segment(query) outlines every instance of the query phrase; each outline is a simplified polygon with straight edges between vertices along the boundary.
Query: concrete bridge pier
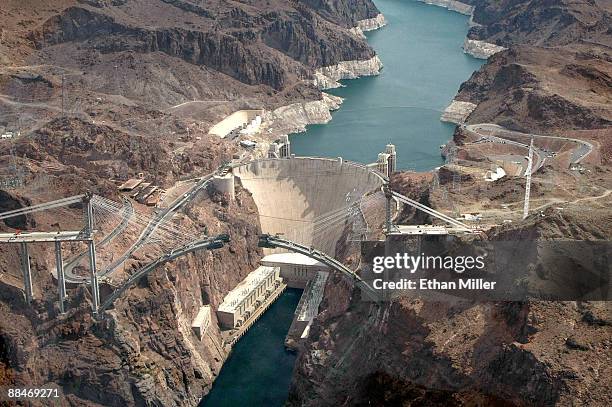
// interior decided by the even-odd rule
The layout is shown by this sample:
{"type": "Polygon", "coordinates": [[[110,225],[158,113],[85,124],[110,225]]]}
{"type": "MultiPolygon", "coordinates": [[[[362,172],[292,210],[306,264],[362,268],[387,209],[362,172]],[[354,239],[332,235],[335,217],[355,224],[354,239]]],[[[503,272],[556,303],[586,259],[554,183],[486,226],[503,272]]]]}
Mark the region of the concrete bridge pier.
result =
{"type": "Polygon", "coordinates": [[[88,192],[83,199],[83,203],[85,204],[85,210],[84,212],[86,224],[86,229],[88,240],[88,248],[89,266],[91,274],[90,282],[92,293],[92,309],[94,317],[97,317],[100,302],[99,297],[99,285],[97,275],[95,245],[93,238],[94,223],[93,208],[91,202],[92,194],[88,192]]]}
{"type": "Polygon", "coordinates": [[[385,214],[385,225],[386,233],[388,234],[392,233],[392,227],[393,229],[392,220],[392,209],[391,211],[392,194],[389,185],[385,184],[383,188],[386,200],[385,209],[386,213],[385,214]]]}
{"type": "Polygon", "coordinates": [[[61,250],[61,242],[57,241],[55,243],[55,248],[56,262],[58,283],[59,299],[59,303],[60,313],[65,313],[64,301],[66,297],[65,275],[64,271],[62,255],[61,250]]]}
{"type": "Polygon", "coordinates": [[[33,298],[33,293],[31,273],[31,268],[29,254],[28,250],[27,243],[23,242],[21,244],[21,249],[22,255],[21,259],[22,263],[22,269],[24,277],[24,289],[27,303],[30,304],[33,298]]]}

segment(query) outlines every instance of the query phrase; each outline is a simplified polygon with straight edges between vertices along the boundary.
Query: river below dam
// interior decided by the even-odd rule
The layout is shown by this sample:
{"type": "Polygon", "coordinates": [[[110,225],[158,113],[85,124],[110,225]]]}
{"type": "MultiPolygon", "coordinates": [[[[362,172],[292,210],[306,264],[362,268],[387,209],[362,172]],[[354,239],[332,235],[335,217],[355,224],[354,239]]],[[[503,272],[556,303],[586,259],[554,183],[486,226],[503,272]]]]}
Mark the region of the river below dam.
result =
{"type": "Polygon", "coordinates": [[[289,330],[295,310],[303,290],[287,289],[279,298],[246,333],[237,343],[214,383],[211,391],[201,402],[199,407],[273,406],[282,406],[288,395],[289,387],[296,354],[286,351],[284,345],[285,337],[289,330]]]}
{"type": "MultiPolygon", "coordinates": [[[[368,40],[382,60],[384,67],[379,76],[363,78],[344,82],[346,87],[328,91],[346,99],[329,124],[309,126],[306,132],[291,136],[292,150],[296,155],[336,157],[367,163],[375,161],[378,153],[389,143],[396,144],[399,169],[429,170],[442,164],[439,146],[452,138],[454,125],[440,122],[439,118],[445,107],[451,102],[459,87],[483,62],[463,53],[461,46],[468,30],[468,18],[457,13],[411,0],[374,0],[387,21],[387,26],[367,34],[368,40]]],[[[208,395],[199,406],[211,407],[230,406],[282,406],[286,400],[296,355],[285,350],[284,341],[301,294],[301,290],[287,290],[235,346],[208,395]]]]}

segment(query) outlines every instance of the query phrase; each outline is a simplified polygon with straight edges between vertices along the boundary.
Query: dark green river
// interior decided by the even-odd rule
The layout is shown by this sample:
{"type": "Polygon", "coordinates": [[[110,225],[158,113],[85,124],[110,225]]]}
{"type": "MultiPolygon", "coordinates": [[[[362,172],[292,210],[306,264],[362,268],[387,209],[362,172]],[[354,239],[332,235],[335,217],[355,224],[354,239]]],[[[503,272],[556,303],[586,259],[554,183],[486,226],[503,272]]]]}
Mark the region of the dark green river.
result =
{"type": "MultiPolygon", "coordinates": [[[[454,126],[439,121],[442,110],[451,102],[461,84],[483,63],[463,53],[461,47],[468,30],[468,17],[450,11],[411,0],[374,0],[386,18],[388,26],[367,34],[369,41],[385,65],[380,75],[345,82],[347,87],[328,91],[346,99],[329,124],[309,126],[307,132],[290,136],[293,152],[298,155],[337,157],[367,163],[375,161],[378,153],[390,142],[397,146],[398,168],[428,170],[442,163],[439,146],[451,138],[454,126]]],[[[203,399],[201,406],[211,407],[228,406],[282,406],[287,397],[296,355],[284,350],[284,340],[302,291],[288,290],[238,342],[207,397],[203,399]]]]}
{"type": "Polygon", "coordinates": [[[199,406],[229,407],[256,406],[281,406],[287,398],[291,377],[296,355],[285,350],[284,340],[292,321],[294,313],[303,290],[293,289],[287,289],[279,298],[237,343],[216,380],[210,393],[199,406]]]}

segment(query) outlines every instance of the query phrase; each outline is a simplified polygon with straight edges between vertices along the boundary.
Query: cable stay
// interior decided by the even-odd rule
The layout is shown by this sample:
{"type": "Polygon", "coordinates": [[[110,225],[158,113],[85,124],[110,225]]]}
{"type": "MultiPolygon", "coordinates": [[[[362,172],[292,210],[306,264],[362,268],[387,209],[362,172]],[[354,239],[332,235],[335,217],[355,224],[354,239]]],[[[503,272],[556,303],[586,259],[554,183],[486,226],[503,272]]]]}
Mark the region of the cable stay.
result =
{"type": "Polygon", "coordinates": [[[45,210],[49,210],[54,208],[66,206],[71,205],[78,202],[82,202],[85,195],[78,195],[58,200],[45,203],[22,208],[10,211],[0,213],[0,220],[24,215],[45,210]]]}
{"type": "Polygon", "coordinates": [[[422,211],[451,225],[455,228],[461,231],[468,232],[473,232],[473,229],[469,226],[449,216],[435,210],[431,208],[405,196],[393,191],[390,191],[392,196],[395,200],[403,203],[422,211]]]}

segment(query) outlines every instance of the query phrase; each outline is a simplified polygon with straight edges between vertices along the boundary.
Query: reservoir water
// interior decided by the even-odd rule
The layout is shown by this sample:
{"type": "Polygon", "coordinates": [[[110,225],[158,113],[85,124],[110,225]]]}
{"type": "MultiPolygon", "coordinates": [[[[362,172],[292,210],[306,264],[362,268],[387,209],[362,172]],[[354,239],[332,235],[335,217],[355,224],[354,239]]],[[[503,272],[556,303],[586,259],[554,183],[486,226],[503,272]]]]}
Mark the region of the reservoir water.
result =
{"type": "MultiPolygon", "coordinates": [[[[451,138],[454,126],[439,121],[441,112],[451,101],[459,87],[483,62],[463,54],[461,47],[468,29],[468,18],[450,11],[411,0],[375,0],[376,5],[387,18],[388,26],[367,34],[370,43],[378,53],[384,65],[380,75],[345,82],[347,87],[329,91],[346,99],[329,124],[309,126],[307,132],[290,136],[293,152],[299,155],[341,157],[366,163],[375,161],[377,154],[390,142],[397,146],[399,168],[422,170],[428,170],[441,164],[439,146],[451,138]]],[[[288,289],[237,344],[213,385],[211,392],[200,404],[205,407],[234,406],[282,406],[287,397],[296,355],[285,351],[284,343],[301,291],[288,289]]]]}
{"type": "Polygon", "coordinates": [[[459,87],[483,62],[463,53],[461,47],[468,30],[468,18],[460,14],[412,0],[375,0],[376,4],[387,20],[387,26],[367,34],[368,40],[379,56],[384,66],[379,76],[367,77],[343,82],[347,87],[326,91],[346,99],[338,111],[333,113],[333,120],[327,124],[309,126],[306,132],[292,135],[291,139],[293,154],[306,156],[342,157],[346,159],[366,163],[374,162],[387,143],[396,144],[399,169],[429,170],[442,164],[439,147],[453,136],[454,125],[439,121],[443,109],[450,104],[459,87]]]}

